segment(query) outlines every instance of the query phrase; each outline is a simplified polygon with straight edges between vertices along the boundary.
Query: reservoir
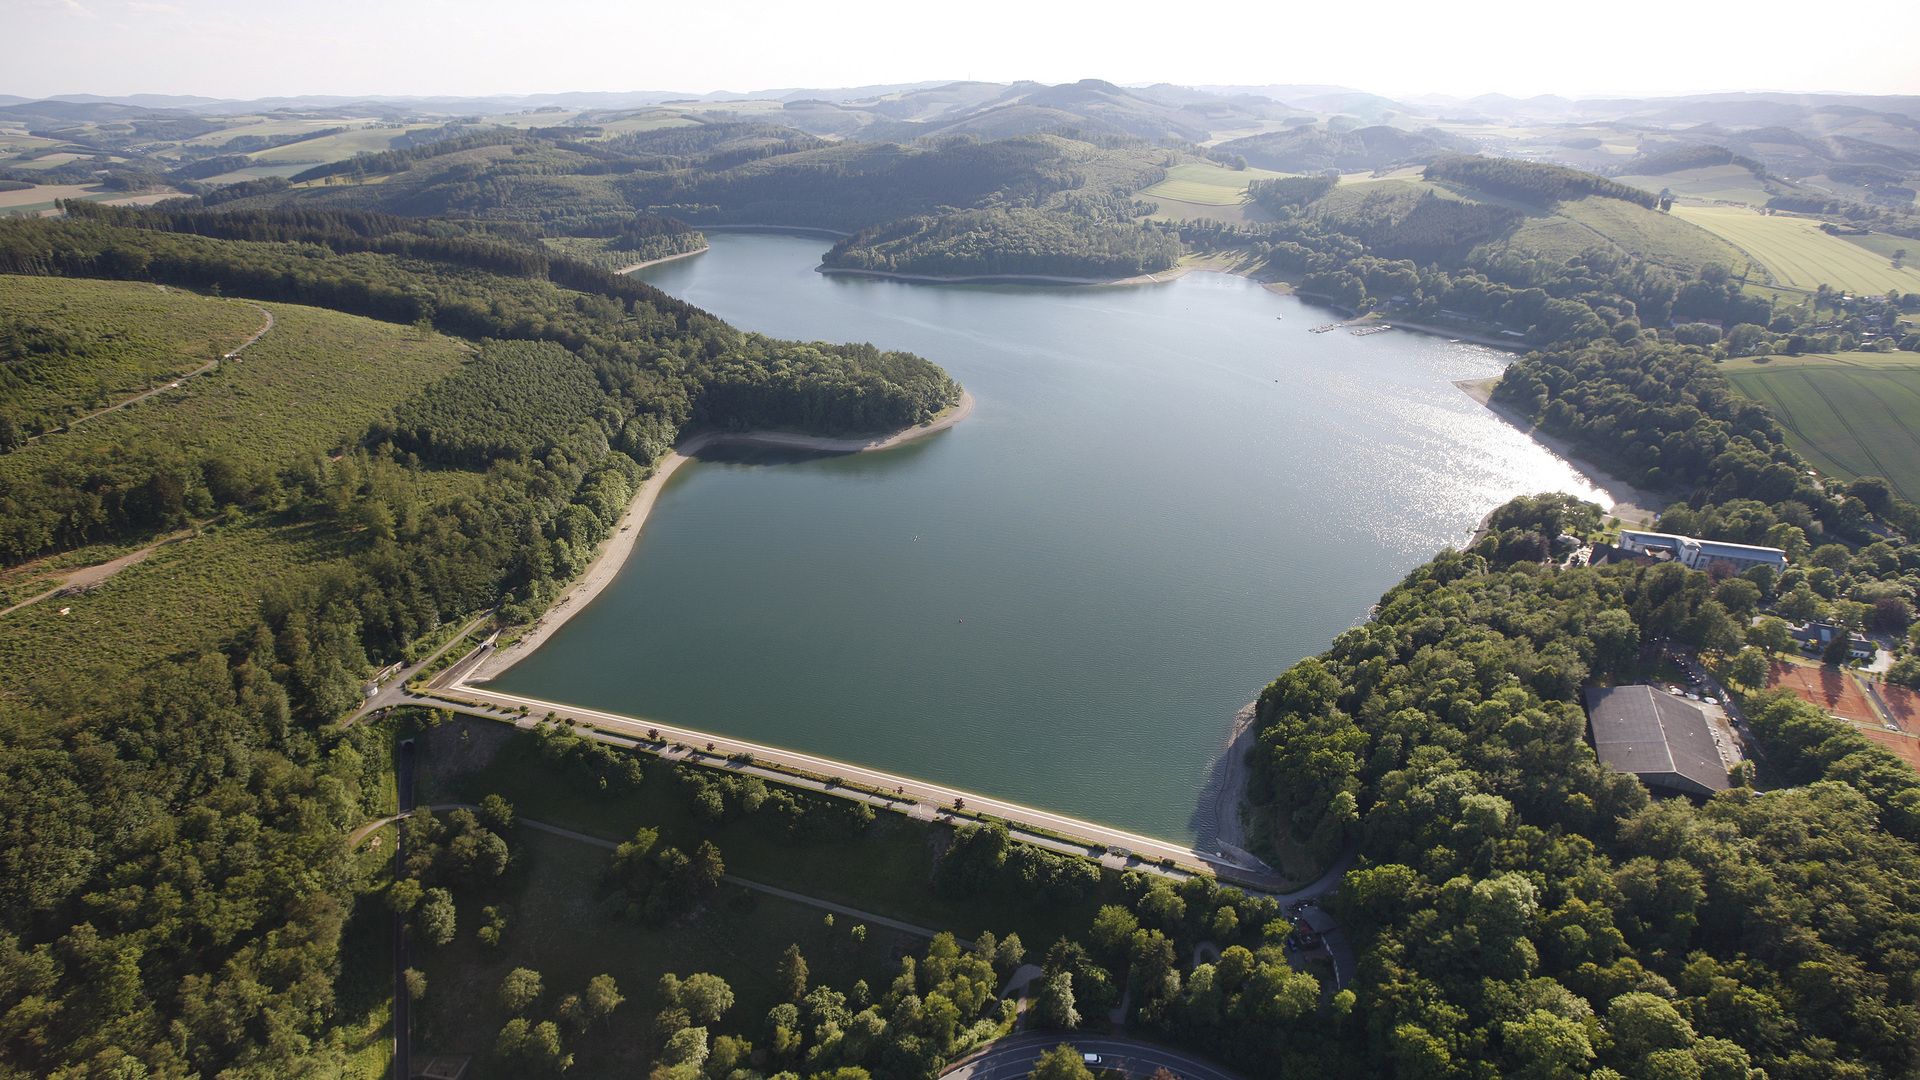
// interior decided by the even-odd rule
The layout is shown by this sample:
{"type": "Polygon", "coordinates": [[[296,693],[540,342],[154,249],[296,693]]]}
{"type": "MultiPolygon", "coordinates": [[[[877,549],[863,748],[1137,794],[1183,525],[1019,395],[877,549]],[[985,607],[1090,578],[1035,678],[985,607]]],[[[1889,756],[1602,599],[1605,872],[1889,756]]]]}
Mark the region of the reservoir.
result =
{"type": "Polygon", "coordinates": [[[1091,288],[916,284],[814,273],[824,240],[721,233],[707,253],[647,268],[646,280],[743,328],[781,338],[861,342],[918,353],[941,365],[978,399],[974,415],[952,429],[887,451],[833,457],[722,447],[687,465],[668,484],[619,578],[540,649],[494,681],[494,688],[807,751],[1186,843],[1195,838],[1195,804],[1236,711],[1292,662],[1323,650],[1407,572],[1445,545],[1461,545],[1488,510],[1514,495],[1555,489],[1600,498],[1575,470],[1468,398],[1452,383],[1499,374],[1506,354],[1418,333],[1307,332],[1341,316],[1242,278],[1200,272],[1163,285],[1091,288]]]}

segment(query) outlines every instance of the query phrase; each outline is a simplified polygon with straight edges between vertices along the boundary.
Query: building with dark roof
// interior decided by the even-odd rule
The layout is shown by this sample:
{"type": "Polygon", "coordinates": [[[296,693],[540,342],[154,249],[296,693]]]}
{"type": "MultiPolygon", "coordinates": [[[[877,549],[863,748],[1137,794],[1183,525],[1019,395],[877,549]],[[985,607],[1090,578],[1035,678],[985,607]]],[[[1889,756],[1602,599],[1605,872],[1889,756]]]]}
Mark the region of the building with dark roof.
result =
{"type": "Polygon", "coordinates": [[[1729,772],[1704,713],[1698,706],[1652,686],[1637,685],[1586,690],[1586,703],[1595,750],[1603,763],[1616,771],[1634,774],[1649,786],[1703,797],[1730,788],[1729,772]]]}

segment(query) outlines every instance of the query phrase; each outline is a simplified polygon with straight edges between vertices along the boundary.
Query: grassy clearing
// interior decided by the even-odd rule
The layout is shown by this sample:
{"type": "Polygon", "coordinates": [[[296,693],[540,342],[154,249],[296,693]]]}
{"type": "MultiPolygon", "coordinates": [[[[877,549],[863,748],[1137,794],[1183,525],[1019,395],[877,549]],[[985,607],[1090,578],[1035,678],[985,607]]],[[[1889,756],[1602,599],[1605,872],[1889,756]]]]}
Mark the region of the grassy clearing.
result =
{"type": "Polygon", "coordinates": [[[1788,433],[1790,442],[1822,473],[1844,479],[1865,475],[1881,475],[1909,499],[1920,498],[1920,366],[1865,366],[1834,358],[1828,364],[1802,363],[1780,366],[1749,364],[1727,369],[1728,378],[1741,393],[1769,404],[1788,433]]]}
{"type": "Polygon", "coordinates": [[[1920,291],[1920,271],[1908,266],[1895,270],[1888,259],[1849,241],[1823,233],[1814,219],[1762,214],[1729,207],[1674,207],[1675,216],[1698,225],[1740,247],[1775,274],[1783,284],[1810,290],[1823,283],[1841,289],[1882,293],[1892,288],[1903,292],[1920,291]]]}
{"type": "Polygon", "coordinates": [[[1150,199],[1162,199],[1207,206],[1236,206],[1244,201],[1247,189],[1253,180],[1278,177],[1285,174],[1249,167],[1238,171],[1211,164],[1187,163],[1168,170],[1168,178],[1142,191],[1141,196],[1150,199]]]}
{"type": "MultiPolygon", "coordinates": [[[[935,851],[949,828],[882,811],[867,836],[853,841],[796,843],[762,817],[744,816],[713,824],[694,818],[677,789],[670,764],[648,760],[646,782],[637,796],[609,798],[553,771],[538,757],[533,735],[514,731],[485,766],[432,787],[432,800],[476,803],[487,794],[499,793],[529,818],[612,839],[629,837],[641,827],[659,828],[662,842],[690,850],[707,838],[720,847],[730,872],[743,877],[970,939],[989,929],[998,935],[1016,931],[1027,943],[1043,945],[1088,923],[1100,904],[1109,902],[1118,882],[1111,873],[1094,895],[1071,907],[1049,908],[990,895],[955,901],[935,895],[928,887],[935,851]]],[[[430,773],[456,758],[463,729],[474,739],[498,740],[499,722],[465,719],[436,729],[424,767],[430,773]]]]}
{"type": "Polygon", "coordinates": [[[1778,355],[1729,359],[1723,362],[1723,372],[1730,376],[1739,372],[1754,371],[1771,371],[1797,367],[1832,368],[1836,366],[1855,368],[1888,369],[1907,369],[1920,368],[1920,354],[1904,352],[1853,351],[1855,352],[1810,353],[1793,356],[1778,355]]]}
{"type": "Polygon", "coordinates": [[[729,982],[736,1001],[719,1026],[746,1031],[759,1043],[760,1019],[778,1001],[772,974],[787,945],[798,944],[809,965],[810,982],[846,990],[862,978],[878,993],[898,970],[894,957],[924,944],[917,939],[874,926],[862,944],[851,938],[852,920],[841,917],[830,931],[820,909],[725,884],[696,911],[660,928],[608,915],[597,880],[611,853],[599,847],[522,828],[511,835],[516,864],[499,883],[456,895],[459,936],[443,950],[416,945],[412,962],[427,976],[427,996],[415,1009],[415,1060],[437,1053],[476,1056],[466,1076],[475,1080],[518,1075],[522,1066],[493,1060],[491,1044],[510,1016],[495,1000],[502,977],[517,966],[540,972],[546,992],[531,1019],[547,1019],[562,995],[581,992],[595,975],[610,974],[628,1000],[606,1024],[566,1043],[577,1059],[569,1076],[642,1076],[649,1062],[645,1020],[660,1007],[653,992],[662,974],[714,973],[729,982]],[[490,950],[477,940],[483,907],[512,905],[513,919],[500,947],[490,950]]]}
{"type": "Polygon", "coordinates": [[[65,420],[137,395],[225,354],[260,328],[264,320],[257,309],[140,283],[78,280],[0,275],[0,310],[18,326],[63,332],[67,339],[61,348],[0,366],[0,404],[27,414],[65,420]]]}
{"type": "Polygon", "coordinates": [[[300,575],[347,555],[348,538],[329,528],[258,520],[232,526],[213,526],[200,536],[164,546],[146,560],[117,573],[96,590],[81,596],[51,598],[5,616],[5,633],[0,635],[0,691],[17,690],[31,682],[54,682],[84,675],[96,668],[136,668],[234,634],[254,619],[261,587],[286,575],[300,575]]]}
{"type": "MultiPolygon", "coordinates": [[[[434,379],[457,368],[468,354],[452,339],[320,309],[275,304],[275,327],[242,356],[151,400],[108,414],[0,457],[0,482],[107,448],[152,440],[180,445],[199,458],[220,454],[277,469],[310,452],[330,452],[358,435],[366,425],[434,379]]],[[[94,591],[78,597],[50,599],[8,615],[0,639],[0,690],[18,690],[31,681],[79,678],[92,669],[137,667],[232,634],[252,620],[261,586],[285,574],[300,574],[345,556],[352,540],[328,526],[287,524],[270,515],[240,512],[195,537],[163,546],[145,561],[122,570],[94,591]]],[[[180,304],[179,311],[202,312],[209,326],[251,333],[261,320],[254,307],[137,286],[62,279],[30,279],[15,295],[32,295],[44,304],[71,297],[70,315],[96,333],[138,338],[156,300],[180,304]]],[[[112,560],[156,539],[133,537],[43,559],[0,576],[9,604],[43,591],[65,576],[62,571],[112,560]]],[[[424,497],[442,497],[483,481],[475,474],[423,469],[417,479],[424,497]]]]}
{"type": "MultiPolygon", "coordinates": [[[[0,458],[0,477],[37,467],[51,456],[81,454],[92,448],[148,437],[162,438],[204,454],[224,453],[277,468],[308,452],[335,450],[394,405],[414,395],[429,382],[457,368],[469,354],[453,339],[355,316],[295,305],[261,304],[275,314],[275,327],[238,358],[149,401],[103,416],[0,458]]],[[[257,329],[260,317],[253,306],[231,303],[257,329]]],[[[131,322],[138,313],[121,316],[131,322]]]]}

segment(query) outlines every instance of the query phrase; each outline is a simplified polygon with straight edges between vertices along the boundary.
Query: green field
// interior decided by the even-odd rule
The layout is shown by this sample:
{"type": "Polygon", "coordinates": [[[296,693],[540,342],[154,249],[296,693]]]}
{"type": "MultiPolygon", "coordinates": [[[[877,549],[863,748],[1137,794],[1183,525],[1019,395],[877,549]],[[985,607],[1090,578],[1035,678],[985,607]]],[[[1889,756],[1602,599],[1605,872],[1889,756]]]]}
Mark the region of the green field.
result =
{"type": "Polygon", "coordinates": [[[1243,203],[1248,185],[1254,180],[1278,177],[1285,174],[1254,168],[1236,171],[1212,164],[1186,163],[1169,169],[1167,179],[1140,192],[1142,198],[1167,200],[1204,206],[1236,206],[1243,203]]]}
{"type": "Polygon", "coordinates": [[[1791,444],[1825,475],[1846,479],[1864,475],[1883,476],[1908,499],[1920,498],[1920,365],[1908,353],[1856,353],[1821,356],[1766,358],[1728,363],[1723,370],[1739,392],[1768,404],[1787,431],[1791,444]]]}
{"type": "Polygon", "coordinates": [[[1738,249],[1718,237],[1689,223],[1621,200],[1593,196],[1559,204],[1553,214],[1530,218],[1508,241],[1516,249],[1530,250],[1554,259],[1569,259],[1592,247],[1611,244],[1619,249],[1671,268],[1694,272],[1707,263],[1717,263],[1739,272],[1749,261],[1738,249]]]}
{"type": "Polygon", "coordinates": [[[1872,233],[1865,235],[1848,235],[1840,238],[1891,262],[1896,252],[1906,252],[1901,258],[1903,262],[1909,265],[1920,259],[1920,240],[1887,233],[1872,233]]]}
{"type": "Polygon", "coordinates": [[[1776,215],[1767,216],[1735,207],[1674,207],[1674,216],[1695,223],[1740,247],[1774,274],[1780,284],[1810,290],[1822,284],[1845,290],[1881,293],[1894,288],[1902,292],[1920,291],[1920,271],[1910,266],[1895,270],[1888,259],[1848,240],[1823,233],[1816,220],[1776,215]]]}
{"type": "Polygon", "coordinates": [[[43,417],[50,426],[141,393],[200,366],[234,348],[263,325],[263,317],[255,308],[146,284],[0,275],[0,325],[40,343],[23,357],[0,356],[0,405],[30,420],[43,417]]]}
{"type": "Polygon", "coordinates": [[[1619,182],[1657,193],[1666,189],[1679,196],[1708,200],[1764,205],[1772,195],[1750,171],[1740,165],[1727,164],[1711,167],[1684,170],[1664,175],[1626,175],[1613,177],[1619,182]]]}

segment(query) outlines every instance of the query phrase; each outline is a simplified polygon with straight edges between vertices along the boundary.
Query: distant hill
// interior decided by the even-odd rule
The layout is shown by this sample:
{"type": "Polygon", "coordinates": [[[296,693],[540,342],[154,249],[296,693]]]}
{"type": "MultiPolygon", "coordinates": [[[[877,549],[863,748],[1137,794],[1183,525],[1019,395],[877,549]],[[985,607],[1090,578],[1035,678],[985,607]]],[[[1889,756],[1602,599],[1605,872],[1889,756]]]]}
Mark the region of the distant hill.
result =
{"type": "Polygon", "coordinates": [[[1368,171],[1399,165],[1424,164],[1442,155],[1455,152],[1470,152],[1476,147],[1468,140],[1433,129],[1415,132],[1384,126],[1367,127],[1348,132],[1334,132],[1318,126],[1304,126],[1285,131],[1265,133],[1225,142],[1214,148],[1219,152],[1239,154],[1254,166],[1283,172],[1314,173],[1330,170],[1345,172],[1368,171]]]}

